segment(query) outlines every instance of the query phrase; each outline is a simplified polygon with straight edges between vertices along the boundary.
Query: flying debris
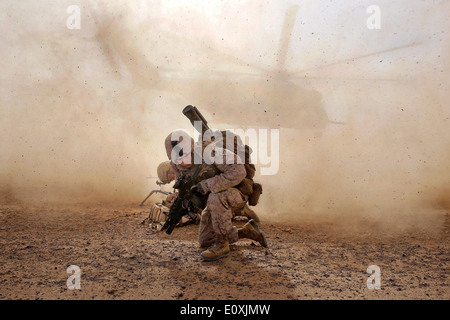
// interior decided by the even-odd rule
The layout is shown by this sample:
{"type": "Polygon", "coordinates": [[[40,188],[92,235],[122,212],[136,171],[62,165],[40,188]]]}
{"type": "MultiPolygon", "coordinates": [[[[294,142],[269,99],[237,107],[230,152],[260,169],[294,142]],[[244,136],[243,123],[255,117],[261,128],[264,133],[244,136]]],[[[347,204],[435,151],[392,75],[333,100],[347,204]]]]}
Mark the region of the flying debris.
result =
{"type": "MultiPolygon", "coordinates": [[[[246,71],[241,72],[214,70],[186,70],[185,66],[167,64],[162,66],[151,61],[133,40],[133,37],[125,35],[118,37],[115,31],[120,26],[116,19],[104,19],[102,23],[97,22],[98,30],[96,37],[112,69],[117,76],[121,76],[121,63],[132,77],[134,85],[142,89],[168,91],[182,96],[190,104],[201,106],[204,111],[213,113],[217,110],[231,108],[235,112],[224,112],[215,115],[218,121],[231,124],[244,122],[250,127],[261,127],[307,129],[321,131],[329,125],[343,125],[344,123],[330,120],[322,102],[322,96],[319,91],[303,87],[300,82],[318,78],[307,76],[310,71],[378,55],[419,45],[419,42],[382,50],[364,55],[329,63],[298,71],[290,71],[287,63],[293,30],[297,20],[298,6],[294,5],[287,9],[281,31],[276,59],[274,68],[265,68],[244,61],[239,58],[216,50],[210,46],[200,46],[194,42],[189,43],[189,51],[210,56],[246,71]]],[[[166,43],[184,43],[184,40],[157,28],[158,21],[152,20],[154,32],[159,32],[159,37],[164,37],[166,43]]],[[[346,79],[345,80],[362,81],[360,80],[383,81],[392,79],[346,79]]],[[[146,32],[148,24],[144,23],[145,27],[141,32],[146,32]]],[[[325,81],[331,78],[319,78],[325,81]]]]}

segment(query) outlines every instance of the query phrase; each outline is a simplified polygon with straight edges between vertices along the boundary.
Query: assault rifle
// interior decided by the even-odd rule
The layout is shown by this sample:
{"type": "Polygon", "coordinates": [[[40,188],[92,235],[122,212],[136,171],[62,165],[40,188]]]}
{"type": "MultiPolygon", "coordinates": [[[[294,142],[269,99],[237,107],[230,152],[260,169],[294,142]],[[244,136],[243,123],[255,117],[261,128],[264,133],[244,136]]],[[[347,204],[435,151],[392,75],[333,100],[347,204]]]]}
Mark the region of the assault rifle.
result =
{"type": "MultiPolygon", "coordinates": [[[[171,234],[174,228],[183,216],[187,215],[191,216],[192,212],[201,211],[206,207],[206,198],[199,193],[194,187],[201,179],[201,173],[203,164],[197,164],[194,172],[191,176],[185,175],[181,175],[173,186],[174,189],[178,189],[178,195],[171,207],[166,221],[161,230],[166,230],[166,234],[171,234]]],[[[202,134],[209,129],[206,119],[201,114],[196,107],[190,105],[183,109],[183,113],[191,122],[193,126],[196,120],[202,122],[202,134]]]]}
{"type": "Polygon", "coordinates": [[[181,175],[174,185],[174,189],[178,189],[178,195],[173,204],[171,205],[168,217],[161,230],[166,230],[166,234],[171,234],[173,230],[183,216],[188,215],[192,218],[191,214],[199,210],[203,210],[206,206],[206,200],[194,187],[201,179],[201,170],[203,166],[202,164],[198,164],[193,174],[191,175],[181,175]]]}

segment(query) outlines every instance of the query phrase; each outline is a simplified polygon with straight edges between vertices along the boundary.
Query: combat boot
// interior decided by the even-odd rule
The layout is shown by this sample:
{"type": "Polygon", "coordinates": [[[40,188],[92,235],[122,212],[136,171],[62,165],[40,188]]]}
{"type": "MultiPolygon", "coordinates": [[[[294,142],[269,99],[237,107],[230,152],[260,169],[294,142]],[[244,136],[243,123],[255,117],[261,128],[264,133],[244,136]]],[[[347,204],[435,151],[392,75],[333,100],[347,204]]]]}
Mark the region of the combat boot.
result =
{"type": "Polygon", "coordinates": [[[230,251],[228,236],[226,235],[218,235],[215,244],[214,244],[208,249],[202,252],[201,255],[202,258],[207,261],[214,261],[219,259],[228,255],[230,251]]]}
{"type": "Polygon", "coordinates": [[[264,247],[267,247],[267,242],[263,234],[254,220],[252,219],[247,222],[242,228],[238,229],[238,236],[241,240],[241,238],[246,238],[257,241],[264,247]]]}

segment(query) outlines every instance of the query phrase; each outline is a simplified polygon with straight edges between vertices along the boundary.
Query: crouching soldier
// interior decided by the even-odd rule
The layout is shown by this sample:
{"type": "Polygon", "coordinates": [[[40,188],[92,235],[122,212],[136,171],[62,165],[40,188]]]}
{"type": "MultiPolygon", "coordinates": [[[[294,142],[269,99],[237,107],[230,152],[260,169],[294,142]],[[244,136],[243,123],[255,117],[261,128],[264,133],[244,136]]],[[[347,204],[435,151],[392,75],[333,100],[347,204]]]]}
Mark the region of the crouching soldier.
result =
{"type": "MultiPolygon", "coordinates": [[[[175,180],[175,175],[173,170],[171,167],[171,161],[165,161],[158,165],[157,170],[157,174],[161,185],[162,184],[169,184],[175,180]]],[[[249,220],[253,219],[256,223],[261,221],[255,211],[251,209],[247,203],[242,209],[235,212],[235,217],[244,217],[249,220]]],[[[166,199],[162,201],[162,204],[168,207],[170,207],[173,202],[178,194],[176,191],[167,195],[166,199]]]]}
{"type": "MultiPolygon", "coordinates": [[[[143,226],[148,224],[153,231],[157,232],[161,231],[163,226],[167,219],[167,216],[171,206],[179,194],[176,192],[171,192],[160,189],[156,189],[151,191],[149,195],[140,203],[141,207],[151,196],[151,195],[160,193],[166,195],[164,200],[152,204],[149,215],[141,223],[143,226]]],[[[157,168],[158,181],[156,183],[160,186],[168,184],[174,181],[174,175],[170,168],[170,160],[159,164],[157,168]]],[[[175,227],[180,227],[192,224],[198,224],[200,220],[201,209],[194,212],[190,212],[181,218],[175,227]]]]}
{"type": "MultiPolygon", "coordinates": [[[[223,147],[223,161],[211,165],[201,164],[203,166],[209,166],[206,170],[207,174],[202,175],[203,179],[194,187],[198,192],[206,197],[206,206],[201,215],[198,238],[200,247],[205,249],[201,254],[202,258],[207,261],[217,260],[228,255],[230,251],[230,245],[243,238],[254,240],[267,247],[266,239],[254,219],[249,220],[242,228],[238,228],[231,223],[237,212],[242,212],[247,203],[249,195],[242,192],[239,188],[247,176],[245,165],[238,161],[238,156],[223,147]],[[235,159],[232,163],[226,159],[235,159]]],[[[195,158],[194,153],[194,141],[187,132],[175,131],[168,136],[165,141],[167,155],[171,161],[171,168],[177,180],[182,174],[188,175],[195,170],[196,166],[193,162],[195,158]],[[184,145],[190,145],[190,149],[179,152],[172,152],[175,146],[182,143],[183,139],[188,139],[190,143],[184,145]]]]}

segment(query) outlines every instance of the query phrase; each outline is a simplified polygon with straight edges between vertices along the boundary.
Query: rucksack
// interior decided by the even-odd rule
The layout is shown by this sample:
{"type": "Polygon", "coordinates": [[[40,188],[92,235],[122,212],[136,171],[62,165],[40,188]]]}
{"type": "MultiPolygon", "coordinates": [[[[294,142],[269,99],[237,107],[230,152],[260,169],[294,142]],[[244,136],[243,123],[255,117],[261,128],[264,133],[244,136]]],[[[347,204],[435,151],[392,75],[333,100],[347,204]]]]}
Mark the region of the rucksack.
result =
{"type": "Polygon", "coordinates": [[[240,157],[244,153],[244,166],[246,170],[246,177],[240,184],[236,186],[242,193],[248,196],[248,203],[252,206],[256,206],[262,193],[262,184],[254,182],[253,178],[254,178],[256,172],[256,168],[255,164],[251,163],[251,158],[252,150],[248,144],[244,144],[240,136],[228,130],[223,130],[225,131],[221,131],[222,135],[223,142],[223,147],[229,150],[240,157]],[[228,143],[227,145],[227,138],[231,138],[230,137],[234,140],[234,144],[228,143]]]}

